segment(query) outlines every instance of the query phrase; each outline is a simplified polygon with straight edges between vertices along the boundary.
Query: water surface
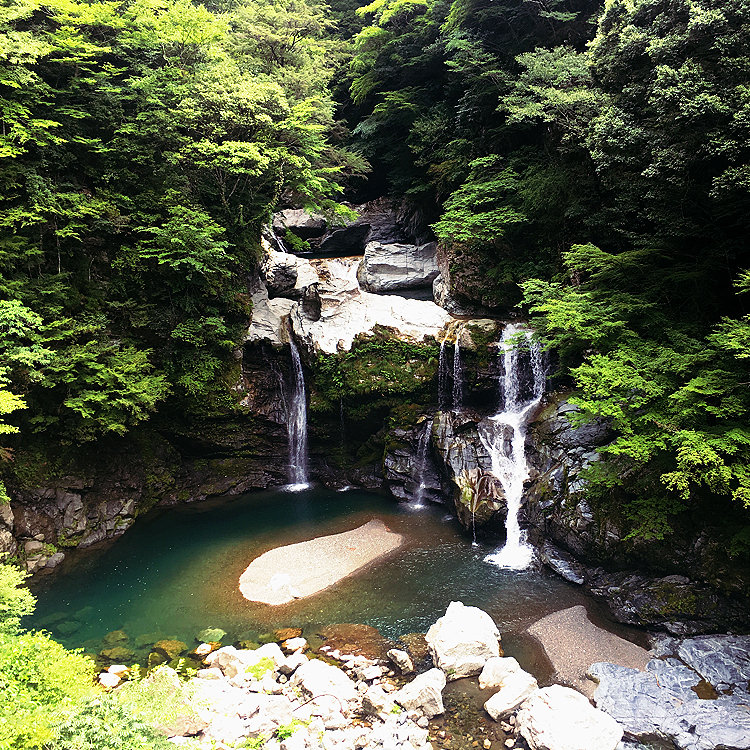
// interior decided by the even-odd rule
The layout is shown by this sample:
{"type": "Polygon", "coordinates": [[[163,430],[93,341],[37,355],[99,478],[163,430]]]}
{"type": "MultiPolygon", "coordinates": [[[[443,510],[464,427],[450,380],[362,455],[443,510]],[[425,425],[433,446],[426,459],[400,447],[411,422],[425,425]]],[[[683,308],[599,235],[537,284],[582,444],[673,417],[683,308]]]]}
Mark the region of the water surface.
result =
{"type": "Polygon", "coordinates": [[[378,495],[358,491],[338,492],[315,488],[301,492],[265,491],[239,497],[157,510],[139,519],[121,538],[93,549],[71,551],[60,568],[35,578],[31,585],[39,600],[37,611],[25,624],[48,629],[67,646],[99,651],[101,638],[112,630],[125,629],[134,644],[139,636],[175,637],[193,645],[196,632],[208,626],[226,629],[230,639],[256,637],[277,627],[300,626],[310,636],[322,625],[347,622],[373,625],[391,639],[410,632],[425,632],[454,599],[489,611],[503,634],[504,648],[543,677],[549,665],[524,632],[529,624],[548,613],[577,604],[585,604],[600,623],[602,615],[581,590],[542,570],[520,572],[499,569],[483,561],[492,548],[486,545],[472,545],[455,522],[437,505],[415,510],[378,495]],[[250,561],[270,548],[354,528],[376,517],[407,540],[402,548],[326,590],[308,598],[276,607],[246,601],[238,591],[238,579],[250,561]]]}

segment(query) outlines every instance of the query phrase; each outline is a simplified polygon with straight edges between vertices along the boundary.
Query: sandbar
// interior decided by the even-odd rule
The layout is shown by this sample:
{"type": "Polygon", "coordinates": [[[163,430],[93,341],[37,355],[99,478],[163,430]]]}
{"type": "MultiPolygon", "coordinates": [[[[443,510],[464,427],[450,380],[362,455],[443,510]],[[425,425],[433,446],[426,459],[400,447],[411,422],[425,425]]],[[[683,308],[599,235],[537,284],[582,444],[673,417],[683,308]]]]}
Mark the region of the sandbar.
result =
{"type": "Polygon", "coordinates": [[[598,662],[606,662],[636,669],[643,671],[651,657],[645,649],[595,625],[589,619],[584,605],[576,606],[555,612],[539,620],[527,629],[541,643],[556,672],[557,679],[592,697],[597,684],[585,675],[591,664],[598,662]]]}
{"type": "Polygon", "coordinates": [[[254,559],[241,575],[239,581],[240,592],[247,600],[274,605],[279,605],[310,596],[334,584],[368,564],[400,547],[404,542],[403,536],[388,529],[383,521],[375,519],[350,531],[316,538],[307,541],[275,548],[254,559]]]}

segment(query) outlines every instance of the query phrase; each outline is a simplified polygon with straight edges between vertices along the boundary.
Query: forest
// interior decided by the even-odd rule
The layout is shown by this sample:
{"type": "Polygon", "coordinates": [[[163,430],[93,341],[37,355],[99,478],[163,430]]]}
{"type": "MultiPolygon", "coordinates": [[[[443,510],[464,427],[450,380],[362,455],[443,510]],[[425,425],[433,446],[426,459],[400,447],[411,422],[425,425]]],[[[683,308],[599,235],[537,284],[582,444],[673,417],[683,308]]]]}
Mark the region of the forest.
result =
{"type": "MultiPolygon", "coordinates": [[[[21,446],[91,445],[124,435],[148,422],[238,409],[231,392],[235,352],[252,313],[248,282],[259,262],[261,229],[279,208],[302,207],[345,222],[354,216],[350,205],[384,195],[399,201],[417,235],[436,238],[449,260],[454,294],[499,316],[524,314],[556,359],[556,383],[574,390],[579,422],[608,419],[616,436],[588,475],[591,502],[623,517],[633,538],[664,539],[677,512],[726,525],[726,547],[739,559],[750,552],[750,0],[377,0],[363,7],[353,0],[213,0],[4,0],[0,14],[0,473],[8,484],[24,473],[21,446]]],[[[31,608],[9,571],[0,581],[0,655],[18,648],[35,657],[53,645],[19,629],[20,616],[31,608]]],[[[18,706],[13,738],[0,740],[0,748],[84,747],[50,730],[31,696],[26,708],[39,729],[32,736],[18,706]]],[[[50,705],[69,689],[56,683],[43,701],[50,705]]],[[[155,742],[146,729],[128,748],[155,742]]],[[[0,503],[10,502],[0,482],[0,503]]]]}

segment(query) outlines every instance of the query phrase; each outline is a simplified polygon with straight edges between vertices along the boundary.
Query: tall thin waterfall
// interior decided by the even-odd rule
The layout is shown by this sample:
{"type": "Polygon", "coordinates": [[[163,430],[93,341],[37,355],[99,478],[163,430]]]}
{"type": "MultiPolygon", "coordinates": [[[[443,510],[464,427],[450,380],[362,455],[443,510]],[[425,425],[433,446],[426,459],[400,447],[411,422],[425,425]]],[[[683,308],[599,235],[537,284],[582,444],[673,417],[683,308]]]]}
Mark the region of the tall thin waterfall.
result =
{"type": "Polygon", "coordinates": [[[460,411],[463,405],[463,377],[460,344],[460,337],[462,326],[461,321],[454,321],[449,327],[440,345],[438,372],[438,403],[441,410],[451,410],[460,411]],[[454,335],[453,357],[452,368],[449,361],[447,341],[454,335]]]}
{"type": "Polygon", "coordinates": [[[441,342],[439,354],[438,379],[438,402],[440,410],[449,410],[451,405],[451,395],[448,391],[448,368],[447,343],[447,335],[441,342]]]}
{"type": "Polygon", "coordinates": [[[492,458],[492,472],[499,480],[503,488],[507,502],[506,541],[503,548],[484,559],[500,567],[518,570],[528,567],[534,556],[533,548],[528,543],[524,532],[520,529],[518,517],[523,497],[524,483],[528,476],[528,466],[525,453],[525,435],[528,416],[540,402],[544,392],[546,375],[543,355],[539,347],[531,339],[531,333],[511,323],[505,328],[501,341],[504,370],[504,376],[501,381],[501,411],[481,424],[480,437],[492,458]],[[529,350],[532,381],[526,394],[522,393],[520,352],[517,337],[526,338],[522,345],[529,350]]]}
{"type": "Polygon", "coordinates": [[[289,340],[293,374],[293,391],[288,405],[287,426],[289,445],[289,478],[290,482],[289,489],[296,490],[304,489],[309,485],[308,474],[307,419],[305,384],[302,365],[298,349],[291,334],[289,340]]]}
{"type": "Polygon", "coordinates": [[[461,410],[463,403],[463,393],[462,370],[460,350],[460,335],[461,331],[457,327],[454,348],[453,373],[453,385],[452,390],[453,410],[457,411],[461,410]]]}
{"type": "Polygon", "coordinates": [[[424,498],[426,487],[426,476],[428,451],[433,423],[433,419],[425,420],[425,427],[419,438],[417,450],[416,474],[413,478],[417,486],[411,506],[417,508],[424,507],[424,498]]]}

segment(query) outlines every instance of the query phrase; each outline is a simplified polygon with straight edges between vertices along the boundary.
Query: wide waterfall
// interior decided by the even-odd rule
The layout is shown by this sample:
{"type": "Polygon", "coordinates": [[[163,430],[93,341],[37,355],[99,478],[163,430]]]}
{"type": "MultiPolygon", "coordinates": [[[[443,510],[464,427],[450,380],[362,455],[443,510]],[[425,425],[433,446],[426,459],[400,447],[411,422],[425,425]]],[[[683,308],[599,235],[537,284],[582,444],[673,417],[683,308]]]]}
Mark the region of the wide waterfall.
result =
{"type": "Polygon", "coordinates": [[[519,525],[519,514],[523,496],[524,483],[528,477],[528,466],[525,453],[525,436],[527,421],[530,414],[539,403],[544,393],[546,376],[543,355],[538,345],[532,341],[531,332],[510,323],[505,329],[501,341],[504,375],[501,380],[501,411],[483,422],[480,428],[480,436],[492,459],[492,472],[500,481],[507,502],[506,541],[503,548],[487,557],[486,561],[503,568],[520,570],[528,567],[533,559],[534,553],[519,525]],[[525,384],[521,355],[525,350],[529,354],[531,382],[525,384]]]}
{"type": "Polygon", "coordinates": [[[295,490],[305,489],[309,486],[308,475],[307,416],[306,394],[303,369],[298,349],[291,335],[289,340],[292,364],[292,394],[287,406],[287,426],[289,445],[289,484],[288,489],[295,490]]]}

